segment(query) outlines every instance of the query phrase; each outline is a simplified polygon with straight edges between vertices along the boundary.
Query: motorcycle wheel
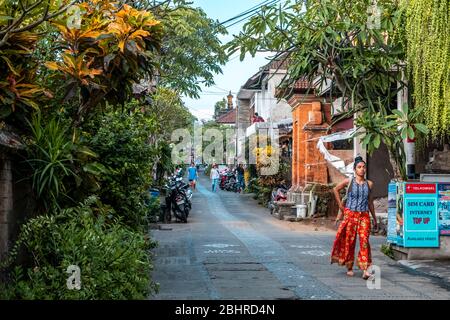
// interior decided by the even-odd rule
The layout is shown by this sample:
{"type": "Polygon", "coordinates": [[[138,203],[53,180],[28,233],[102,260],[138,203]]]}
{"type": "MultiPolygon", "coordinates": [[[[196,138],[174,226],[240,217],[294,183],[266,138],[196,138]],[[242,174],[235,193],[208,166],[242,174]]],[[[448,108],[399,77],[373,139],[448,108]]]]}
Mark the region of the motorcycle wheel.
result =
{"type": "Polygon", "coordinates": [[[187,223],[186,208],[186,206],[185,205],[181,205],[178,210],[179,210],[180,219],[183,223],[187,223]]]}

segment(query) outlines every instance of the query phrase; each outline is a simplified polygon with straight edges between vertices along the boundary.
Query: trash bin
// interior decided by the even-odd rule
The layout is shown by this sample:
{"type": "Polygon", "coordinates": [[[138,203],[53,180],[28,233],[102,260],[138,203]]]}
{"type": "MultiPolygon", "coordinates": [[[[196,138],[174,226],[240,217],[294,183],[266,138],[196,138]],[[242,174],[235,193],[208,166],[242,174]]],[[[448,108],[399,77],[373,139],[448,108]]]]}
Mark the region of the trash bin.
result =
{"type": "Polygon", "coordinates": [[[297,218],[306,218],[306,215],[307,211],[306,213],[307,206],[303,204],[300,204],[296,206],[297,212],[297,218]]]}

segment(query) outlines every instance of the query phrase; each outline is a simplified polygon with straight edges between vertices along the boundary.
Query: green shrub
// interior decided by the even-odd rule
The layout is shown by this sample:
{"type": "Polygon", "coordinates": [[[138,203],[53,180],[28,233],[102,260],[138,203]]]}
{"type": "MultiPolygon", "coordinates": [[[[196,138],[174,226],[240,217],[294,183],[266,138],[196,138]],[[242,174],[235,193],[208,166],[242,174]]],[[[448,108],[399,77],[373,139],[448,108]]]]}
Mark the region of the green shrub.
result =
{"type": "Polygon", "coordinates": [[[86,127],[85,137],[90,143],[91,148],[99,155],[99,160],[110,172],[102,176],[101,182],[102,188],[98,191],[102,202],[113,207],[124,223],[133,228],[145,230],[148,224],[149,202],[149,195],[148,190],[152,183],[152,174],[158,151],[157,147],[149,143],[149,136],[153,133],[155,122],[140,112],[127,112],[111,111],[90,122],[86,127]]]}
{"type": "Polygon", "coordinates": [[[251,178],[248,183],[245,190],[246,193],[253,193],[257,194],[259,192],[258,179],[259,178],[251,178]]]}
{"type": "Polygon", "coordinates": [[[206,176],[209,177],[210,177],[210,175],[212,167],[211,165],[208,165],[205,169],[204,171],[206,176]]]}
{"type": "Polygon", "coordinates": [[[270,201],[272,189],[268,187],[260,187],[258,193],[258,200],[259,204],[261,204],[265,206],[270,201]]]}
{"type": "Polygon", "coordinates": [[[159,220],[158,219],[160,212],[160,199],[157,197],[151,197],[148,202],[147,206],[149,211],[148,212],[149,221],[153,223],[155,223],[159,220]]]}
{"type": "Polygon", "coordinates": [[[51,215],[45,215],[29,220],[22,228],[19,240],[13,252],[17,252],[19,246],[24,247],[27,253],[32,259],[31,264],[26,266],[17,266],[10,272],[8,284],[0,289],[0,298],[7,299],[145,299],[158,288],[150,281],[150,273],[152,266],[150,256],[150,249],[155,245],[145,235],[113,221],[108,208],[101,205],[95,197],[89,197],[86,202],[77,207],[62,210],[51,215]],[[67,285],[67,280],[70,275],[65,272],[70,265],[80,266],[81,272],[81,290],[68,290],[67,285]]]}
{"type": "Polygon", "coordinates": [[[107,172],[103,165],[91,160],[98,156],[89,148],[81,144],[76,135],[70,136],[68,124],[62,119],[51,118],[45,120],[40,112],[35,112],[28,123],[31,130],[31,135],[27,149],[29,158],[25,161],[30,165],[33,173],[31,177],[32,187],[38,203],[38,211],[43,212],[55,207],[63,207],[68,204],[72,205],[86,197],[85,191],[95,191],[99,188],[97,176],[107,172]]]}
{"type": "Polygon", "coordinates": [[[392,259],[396,258],[394,257],[394,253],[390,244],[383,244],[380,251],[392,259]]]}

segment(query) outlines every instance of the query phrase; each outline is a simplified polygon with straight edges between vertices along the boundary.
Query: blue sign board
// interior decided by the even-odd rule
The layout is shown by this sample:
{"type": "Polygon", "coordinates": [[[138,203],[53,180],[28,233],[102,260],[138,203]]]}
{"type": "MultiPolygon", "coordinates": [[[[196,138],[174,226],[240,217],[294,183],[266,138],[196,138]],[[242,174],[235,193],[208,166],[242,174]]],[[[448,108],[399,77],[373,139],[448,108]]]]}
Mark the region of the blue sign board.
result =
{"type": "Polygon", "coordinates": [[[397,225],[397,183],[389,183],[388,188],[388,216],[387,239],[388,242],[394,244],[398,244],[399,236],[397,225]]]}
{"type": "Polygon", "coordinates": [[[439,227],[440,235],[445,236],[450,236],[450,183],[438,183],[438,213],[439,227]]]}
{"type": "Polygon", "coordinates": [[[404,229],[404,247],[439,247],[439,234],[437,208],[438,199],[437,196],[437,183],[404,183],[404,190],[403,198],[404,206],[404,217],[403,221],[404,229]]]}

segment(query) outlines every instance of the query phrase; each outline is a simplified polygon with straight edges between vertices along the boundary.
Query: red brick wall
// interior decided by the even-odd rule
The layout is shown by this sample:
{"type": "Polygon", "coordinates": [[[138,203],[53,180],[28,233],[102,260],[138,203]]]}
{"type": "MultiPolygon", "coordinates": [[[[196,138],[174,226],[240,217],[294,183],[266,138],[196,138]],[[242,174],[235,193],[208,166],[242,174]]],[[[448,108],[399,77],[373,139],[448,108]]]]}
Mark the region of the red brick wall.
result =
{"type": "Polygon", "coordinates": [[[321,183],[325,184],[328,183],[328,171],[326,162],[322,154],[317,147],[318,138],[323,135],[327,134],[328,125],[331,121],[331,104],[323,104],[316,98],[312,96],[305,97],[304,95],[296,94],[290,98],[289,103],[293,108],[293,144],[292,167],[292,184],[294,190],[303,187],[309,182],[321,183]],[[310,118],[315,120],[319,119],[319,121],[313,124],[310,123],[310,118]],[[326,122],[321,124],[323,117],[326,122]],[[320,110],[323,115],[317,114],[320,110]]]}

